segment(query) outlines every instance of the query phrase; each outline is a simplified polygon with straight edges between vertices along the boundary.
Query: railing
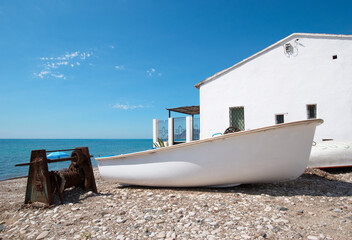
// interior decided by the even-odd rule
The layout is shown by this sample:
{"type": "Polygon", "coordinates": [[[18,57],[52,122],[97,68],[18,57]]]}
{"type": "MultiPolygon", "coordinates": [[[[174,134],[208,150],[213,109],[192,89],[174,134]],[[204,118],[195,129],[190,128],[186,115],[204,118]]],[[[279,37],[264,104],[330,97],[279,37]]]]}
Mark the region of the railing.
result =
{"type": "Polygon", "coordinates": [[[186,142],[186,118],[184,117],[176,117],[178,118],[174,118],[174,142],[177,143],[182,142],[186,142]]]}
{"type": "Polygon", "coordinates": [[[159,134],[158,138],[160,138],[166,141],[168,140],[168,120],[159,120],[159,134]]]}
{"type": "Polygon", "coordinates": [[[197,140],[200,138],[200,118],[193,118],[190,116],[186,117],[170,118],[167,120],[163,120],[153,119],[153,143],[157,143],[159,140],[157,139],[162,139],[170,145],[197,140]]]}
{"type": "Polygon", "coordinates": [[[193,140],[199,140],[200,138],[200,118],[193,118],[193,140]]]}

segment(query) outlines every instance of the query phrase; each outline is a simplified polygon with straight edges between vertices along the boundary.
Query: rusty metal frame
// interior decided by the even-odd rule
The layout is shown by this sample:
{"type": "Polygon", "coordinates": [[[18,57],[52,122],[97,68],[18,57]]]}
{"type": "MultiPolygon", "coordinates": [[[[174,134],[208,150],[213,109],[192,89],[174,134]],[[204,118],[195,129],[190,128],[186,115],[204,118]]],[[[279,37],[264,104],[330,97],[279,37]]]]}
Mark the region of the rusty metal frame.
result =
{"type": "Polygon", "coordinates": [[[62,193],[64,189],[71,187],[80,187],[86,190],[91,190],[97,194],[97,189],[93,170],[88,147],[78,147],[74,149],[58,150],[47,151],[44,149],[32,151],[30,161],[29,163],[16,164],[15,166],[24,166],[29,165],[29,170],[25,198],[25,204],[36,202],[42,202],[51,205],[54,203],[54,196],[55,192],[59,197],[62,204],[64,202],[62,193]],[[64,169],[60,171],[48,171],[48,163],[58,162],[62,162],[65,161],[72,161],[68,169],[64,169]],[[58,151],[73,151],[71,157],[53,160],[47,159],[47,152],[55,152],[58,151]]]}

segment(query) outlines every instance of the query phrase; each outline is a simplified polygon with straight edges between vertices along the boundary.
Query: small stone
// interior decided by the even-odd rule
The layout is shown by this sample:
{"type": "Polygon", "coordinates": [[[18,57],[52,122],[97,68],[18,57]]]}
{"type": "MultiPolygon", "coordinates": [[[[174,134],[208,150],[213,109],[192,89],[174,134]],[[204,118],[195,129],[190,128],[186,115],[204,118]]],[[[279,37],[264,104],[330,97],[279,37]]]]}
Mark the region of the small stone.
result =
{"type": "Polygon", "coordinates": [[[44,239],[46,236],[47,238],[47,236],[49,233],[49,231],[43,231],[42,233],[37,236],[36,240],[44,239]]]}
{"type": "Polygon", "coordinates": [[[302,210],[298,210],[297,213],[299,215],[301,215],[305,212],[302,210]]]}
{"type": "Polygon", "coordinates": [[[279,207],[278,210],[281,211],[287,211],[289,209],[284,207],[279,207]]]}
{"type": "Polygon", "coordinates": [[[217,226],[219,224],[216,222],[210,222],[208,223],[212,226],[217,226]]]}
{"type": "Polygon", "coordinates": [[[171,237],[173,233],[174,232],[170,231],[166,233],[166,238],[171,238],[171,237]]]}
{"type": "Polygon", "coordinates": [[[185,228],[189,228],[192,224],[191,222],[184,225],[185,228]]]}
{"type": "Polygon", "coordinates": [[[165,231],[161,231],[163,232],[159,232],[156,236],[158,238],[165,238],[166,236],[166,235],[165,231]]]}
{"type": "Polygon", "coordinates": [[[5,229],[5,225],[1,224],[0,225],[0,232],[4,230],[5,229]]]}
{"type": "Polygon", "coordinates": [[[309,240],[319,240],[319,237],[318,236],[314,236],[310,235],[306,238],[309,240]]]}
{"type": "Polygon", "coordinates": [[[126,219],[119,218],[115,221],[118,223],[122,223],[126,222],[126,219]]]}
{"type": "Polygon", "coordinates": [[[250,236],[246,234],[242,234],[241,237],[244,239],[250,239],[251,237],[250,236]]]}
{"type": "Polygon", "coordinates": [[[332,211],[337,212],[342,212],[342,209],[340,208],[336,208],[332,211]]]}

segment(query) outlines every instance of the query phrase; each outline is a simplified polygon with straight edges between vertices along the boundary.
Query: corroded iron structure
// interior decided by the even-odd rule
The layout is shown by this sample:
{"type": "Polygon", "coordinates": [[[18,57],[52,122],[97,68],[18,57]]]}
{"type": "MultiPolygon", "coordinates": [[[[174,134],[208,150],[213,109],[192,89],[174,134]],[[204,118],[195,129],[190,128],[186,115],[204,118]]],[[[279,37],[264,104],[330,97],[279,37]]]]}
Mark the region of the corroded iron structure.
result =
{"type": "Polygon", "coordinates": [[[29,169],[26,192],[25,199],[25,204],[36,202],[42,202],[50,205],[54,203],[54,196],[55,192],[59,196],[61,203],[64,203],[62,192],[66,189],[72,187],[80,187],[85,190],[90,190],[97,193],[97,189],[96,185],[89,152],[88,147],[77,147],[79,148],[72,149],[49,151],[43,150],[32,150],[30,161],[29,163],[16,164],[15,166],[24,166],[29,165],[29,169]],[[68,169],[64,169],[60,171],[48,171],[48,163],[60,162],[64,161],[72,161],[68,169]],[[52,160],[47,158],[47,152],[56,152],[58,151],[72,151],[71,156],[66,158],[52,160]]]}

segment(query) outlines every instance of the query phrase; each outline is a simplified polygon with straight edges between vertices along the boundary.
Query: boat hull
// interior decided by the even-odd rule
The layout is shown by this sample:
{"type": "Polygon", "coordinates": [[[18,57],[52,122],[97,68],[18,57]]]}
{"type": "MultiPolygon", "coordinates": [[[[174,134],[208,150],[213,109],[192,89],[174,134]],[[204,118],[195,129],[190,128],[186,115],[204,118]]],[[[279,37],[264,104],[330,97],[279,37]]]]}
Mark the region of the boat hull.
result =
{"type": "Polygon", "coordinates": [[[309,160],[308,167],[315,168],[325,168],[348,167],[352,167],[352,141],[328,141],[316,143],[316,145],[312,147],[311,155],[309,160]]]}
{"type": "Polygon", "coordinates": [[[282,124],[254,130],[244,131],[178,145],[137,153],[101,158],[96,158],[101,176],[105,179],[113,179],[122,184],[165,187],[184,187],[230,185],[248,183],[269,182],[293,179],[301,175],[306,168],[310,154],[316,126],[323,121],[319,119],[282,124]]]}

